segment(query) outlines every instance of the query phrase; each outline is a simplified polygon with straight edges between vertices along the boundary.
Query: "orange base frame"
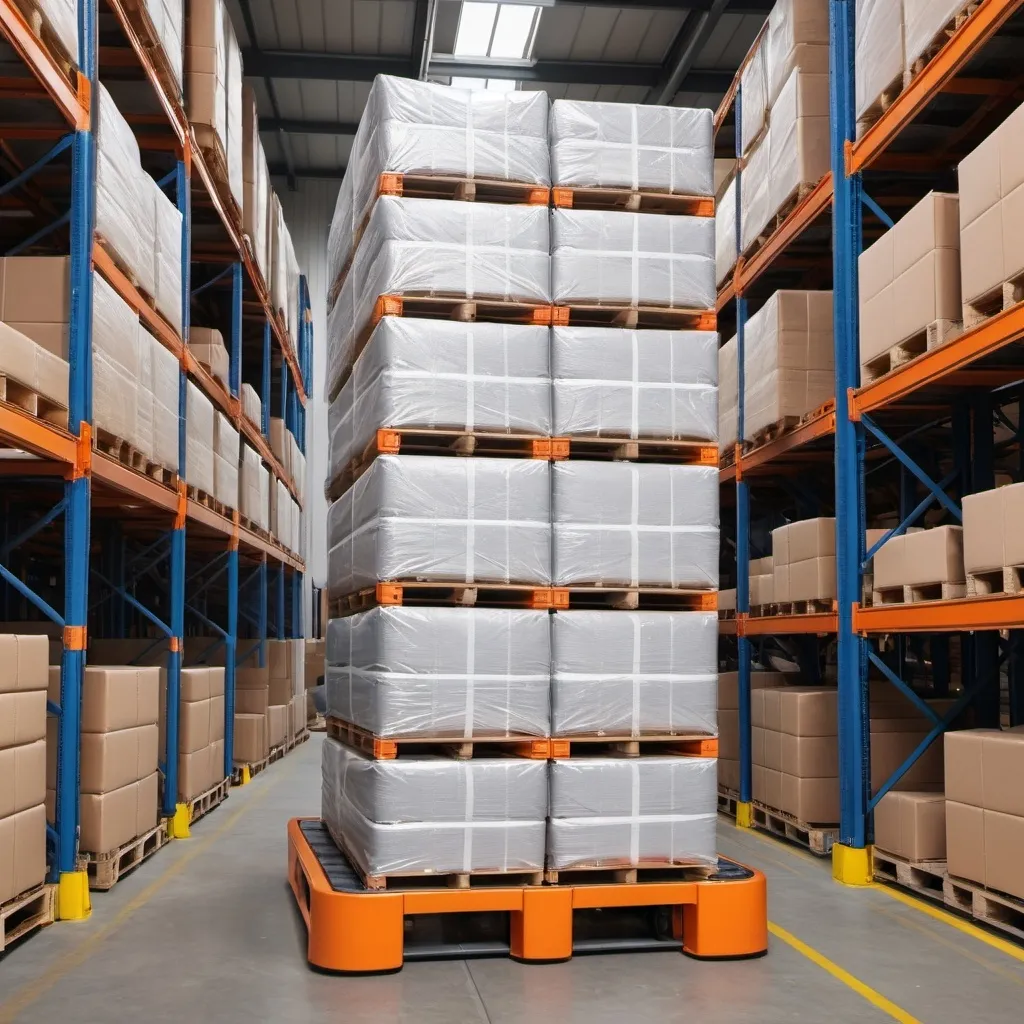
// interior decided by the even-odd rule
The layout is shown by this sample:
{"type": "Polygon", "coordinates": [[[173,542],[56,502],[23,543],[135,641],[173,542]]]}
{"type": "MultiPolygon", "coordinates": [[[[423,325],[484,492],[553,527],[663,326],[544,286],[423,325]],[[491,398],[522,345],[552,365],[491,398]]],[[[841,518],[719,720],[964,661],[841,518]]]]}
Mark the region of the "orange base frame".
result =
{"type": "Polygon", "coordinates": [[[768,946],[766,879],[760,872],[736,881],[691,881],[620,884],[520,886],[452,889],[445,888],[367,892],[341,892],[334,890],[301,829],[299,818],[288,823],[288,877],[308,933],[307,959],[314,968],[341,973],[381,973],[399,970],[403,965],[404,917],[408,915],[494,911],[511,913],[510,956],[525,963],[560,962],[573,957],[572,923],[574,910],[642,906],[672,906],[674,936],[682,941],[682,952],[699,959],[742,959],[763,956],[768,946]]]}

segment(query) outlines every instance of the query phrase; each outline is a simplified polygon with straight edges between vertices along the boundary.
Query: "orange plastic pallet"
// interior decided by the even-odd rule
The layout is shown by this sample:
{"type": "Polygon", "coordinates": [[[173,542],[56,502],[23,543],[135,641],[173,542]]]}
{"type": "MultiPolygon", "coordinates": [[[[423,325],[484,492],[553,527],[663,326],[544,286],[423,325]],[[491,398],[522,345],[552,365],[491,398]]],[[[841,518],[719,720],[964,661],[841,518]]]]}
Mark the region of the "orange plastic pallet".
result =
{"type": "Polygon", "coordinates": [[[341,973],[379,973],[400,970],[404,961],[404,930],[407,916],[506,911],[510,916],[509,956],[524,963],[561,962],[573,957],[573,911],[630,907],[671,907],[673,935],[681,942],[682,952],[699,959],[744,959],[762,956],[768,951],[766,878],[760,872],[728,863],[715,879],[682,881],[528,886],[491,886],[465,889],[415,888],[368,892],[317,819],[295,819],[288,823],[288,879],[307,929],[307,960],[314,968],[341,973]]]}

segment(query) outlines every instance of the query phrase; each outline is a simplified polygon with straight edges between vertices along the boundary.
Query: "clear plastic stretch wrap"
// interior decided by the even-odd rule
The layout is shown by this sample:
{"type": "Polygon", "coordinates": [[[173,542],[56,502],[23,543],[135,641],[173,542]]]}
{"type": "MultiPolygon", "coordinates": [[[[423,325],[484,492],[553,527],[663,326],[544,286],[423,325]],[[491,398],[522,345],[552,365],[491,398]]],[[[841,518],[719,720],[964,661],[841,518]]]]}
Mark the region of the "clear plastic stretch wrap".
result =
{"type": "Polygon", "coordinates": [[[290,496],[286,485],[280,479],[271,480],[270,496],[270,531],[281,543],[290,548],[291,535],[292,531],[290,518],[291,508],[290,496]]]}
{"type": "Polygon", "coordinates": [[[154,210],[154,275],[156,308],[180,335],[182,331],[182,214],[154,180],[145,174],[146,185],[152,198],[154,210]]]}
{"type": "Polygon", "coordinates": [[[262,429],[262,403],[260,397],[253,386],[247,383],[243,383],[240,391],[242,414],[249,422],[257,427],[262,429]]]}
{"type": "Polygon", "coordinates": [[[258,466],[257,475],[259,494],[259,512],[256,522],[262,529],[269,530],[270,522],[270,503],[271,475],[269,470],[261,461],[258,466]]]}
{"type": "Polygon", "coordinates": [[[560,870],[580,866],[635,866],[664,863],[714,866],[716,862],[717,762],[714,758],[650,756],[635,759],[592,758],[551,761],[549,768],[549,813],[546,866],[560,870]]]}
{"type": "Polygon", "coordinates": [[[551,410],[548,327],[526,325],[383,317],[354,366],[353,373],[330,406],[328,425],[330,436],[330,479],[371,442],[378,427],[413,427],[551,434],[551,410]]]}
{"type": "Polygon", "coordinates": [[[800,418],[834,396],[834,365],[832,293],[827,291],[781,291],[776,293],[746,324],[744,351],[745,402],[744,407],[744,429],[746,438],[751,439],[762,429],[790,418],[800,418]]]}
{"type": "Polygon", "coordinates": [[[286,297],[287,304],[286,309],[289,334],[294,344],[297,344],[299,324],[299,304],[300,270],[294,249],[294,245],[290,233],[286,228],[284,237],[285,243],[286,297]]]}
{"type": "Polygon", "coordinates": [[[470,737],[549,734],[550,618],[547,612],[519,609],[430,607],[380,607],[329,622],[327,630],[327,713],[358,726],[377,736],[470,737]]]}
{"type": "Polygon", "coordinates": [[[17,5],[25,11],[40,11],[72,61],[77,65],[79,60],[78,33],[78,3],[73,0],[20,0],[17,5]]]}
{"type": "Polygon", "coordinates": [[[98,106],[96,137],[96,184],[95,219],[96,231],[112,255],[132,271],[149,294],[154,292],[152,248],[146,246],[152,241],[154,214],[153,204],[141,165],[140,151],[132,129],[117,108],[108,90],[101,84],[97,92],[98,106]]]}
{"type": "Polygon", "coordinates": [[[543,866],[547,791],[547,763],[514,758],[479,758],[460,760],[437,756],[405,757],[388,761],[373,760],[329,738],[324,741],[322,759],[322,818],[331,832],[367,875],[486,871],[540,870],[543,866]]]}
{"type": "Polygon", "coordinates": [[[213,449],[214,457],[214,484],[212,493],[216,500],[232,508],[236,508],[239,491],[239,433],[224,414],[215,410],[214,417],[213,449]]]}
{"type": "Polygon", "coordinates": [[[136,416],[135,433],[128,441],[147,459],[152,459],[154,423],[153,418],[153,366],[152,351],[147,342],[148,333],[138,321],[135,326],[138,333],[136,346],[138,365],[136,416]]]}
{"type": "Polygon", "coordinates": [[[555,327],[551,333],[551,362],[554,427],[555,435],[590,435],[638,438],[648,437],[716,440],[718,424],[717,395],[717,358],[718,336],[715,332],[579,327],[555,327]]]}
{"type": "Polygon", "coordinates": [[[191,486],[210,495],[214,494],[214,460],[213,453],[215,412],[212,403],[194,383],[189,380],[186,397],[186,479],[191,486]]]}
{"type": "Polygon", "coordinates": [[[327,256],[328,270],[328,305],[336,296],[340,276],[347,266],[352,255],[354,237],[353,216],[354,218],[353,195],[355,174],[350,157],[348,168],[340,186],[328,234],[327,256]]]}
{"type": "Polygon", "coordinates": [[[381,456],[330,508],[328,515],[328,588],[332,596],[344,595],[382,580],[426,580],[466,583],[513,583],[547,585],[550,581],[551,531],[549,465],[544,461],[491,458],[463,458],[415,456],[381,456]]]}
{"type": "Polygon", "coordinates": [[[446,202],[385,196],[376,203],[351,268],[328,322],[329,395],[351,364],[354,340],[370,319],[377,298],[382,295],[438,295],[545,303],[550,300],[549,210],[542,206],[446,202]]]}
{"type": "Polygon", "coordinates": [[[385,172],[440,175],[505,180],[544,185],[549,183],[548,132],[548,100],[546,92],[467,90],[379,74],[373,82],[353,145],[336,212],[329,254],[329,278],[333,283],[352,249],[353,229],[360,225],[377,195],[379,176],[385,172]]]}
{"type": "Polygon", "coordinates": [[[243,223],[245,232],[250,238],[256,262],[265,281],[270,280],[268,226],[268,209],[271,186],[266,155],[260,138],[255,96],[247,85],[243,95],[243,223]]]}
{"type": "MultiPolygon", "coordinates": [[[[774,117],[774,105],[792,71],[796,68],[815,74],[829,74],[829,45],[830,37],[829,8],[830,0],[777,0],[769,15],[767,28],[762,45],[764,49],[768,107],[774,117]]],[[[746,116],[746,104],[742,114],[746,116]]],[[[898,6],[898,0],[891,1],[898,6]]]]}
{"type": "MultiPolygon", "coordinates": [[[[856,32],[855,55],[856,108],[858,119],[864,116],[885,90],[889,89],[900,77],[904,68],[904,9],[908,0],[856,0],[855,22],[856,32]]],[[[943,5],[950,6],[948,0],[923,0],[917,6],[930,12],[943,5]]]]}
{"type": "Polygon", "coordinates": [[[96,426],[117,438],[138,446],[138,406],[148,393],[140,385],[140,362],[139,358],[140,328],[137,315],[97,271],[93,273],[93,317],[92,340],[93,366],[93,421],[96,426]]]}
{"type": "Polygon", "coordinates": [[[735,267],[738,257],[738,240],[736,230],[736,183],[734,179],[729,185],[721,201],[716,205],[716,283],[719,287],[726,279],[735,267]]]}
{"type": "Polygon", "coordinates": [[[261,524],[261,470],[264,470],[259,454],[244,441],[241,444],[241,456],[239,466],[239,510],[242,516],[256,523],[261,524]]]}
{"type": "Polygon", "coordinates": [[[742,116],[741,121],[741,141],[743,154],[747,155],[753,145],[760,137],[768,119],[768,88],[766,62],[766,43],[762,36],[741,75],[742,116]]]}
{"type": "Polygon", "coordinates": [[[184,0],[144,0],[146,10],[162,48],[166,56],[176,84],[179,97],[182,91],[183,77],[184,0]]]}
{"type": "Polygon", "coordinates": [[[551,221],[551,273],[553,302],[618,303],[629,305],[649,305],[696,309],[714,308],[717,294],[715,286],[715,222],[713,218],[614,211],[555,209],[551,221]]]}
{"type": "Polygon", "coordinates": [[[179,463],[178,441],[180,366],[177,357],[147,331],[143,329],[140,335],[141,342],[148,344],[151,350],[152,372],[153,421],[154,425],[153,458],[156,463],[168,469],[177,471],[179,463]]]}
{"type": "Polygon", "coordinates": [[[271,242],[270,247],[270,261],[271,265],[270,278],[267,282],[270,292],[273,308],[284,316],[287,323],[286,311],[288,302],[287,246],[285,240],[287,228],[279,198],[275,192],[271,192],[269,221],[271,242]]]}
{"type": "Polygon", "coordinates": [[[737,441],[738,429],[738,349],[737,340],[735,336],[722,346],[719,352],[719,453],[732,449],[737,441]]]}
{"type": "MultiPolygon", "coordinates": [[[[910,69],[915,61],[924,55],[932,43],[945,27],[960,11],[969,6],[970,0],[902,0],[905,62],[906,69],[910,69]]],[[[858,62],[861,56],[858,49],[858,62]]],[[[856,70],[860,72],[859,62],[856,70]]],[[[858,18],[860,13],[858,4],[858,18]]]]}
{"type": "Polygon", "coordinates": [[[719,547],[718,467],[612,462],[571,461],[552,463],[552,539],[554,585],[561,586],[592,583],[615,587],[658,586],[715,590],[718,585],[719,547]]]}
{"type": "Polygon", "coordinates": [[[551,663],[551,734],[557,736],[585,735],[632,736],[660,734],[717,733],[718,614],[698,612],[572,610],[552,616],[551,663]]]}
{"type": "Polygon", "coordinates": [[[782,208],[799,194],[800,186],[814,186],[830,168],[829,103],[829,75],[810,74],[796,69],[791,74],[773,107],[769,128],[750,155],[742,177],[741,200],[741,247],[745,253],[782,208]]]}
{"type": "Polygon", "coordinates": [[[713,119],[711,110],[636,104],[595,102],[560,99],[552,102],[550,120],[551,176],[553,185],[648,189],[686,195],[713,196],[713,119]]]}

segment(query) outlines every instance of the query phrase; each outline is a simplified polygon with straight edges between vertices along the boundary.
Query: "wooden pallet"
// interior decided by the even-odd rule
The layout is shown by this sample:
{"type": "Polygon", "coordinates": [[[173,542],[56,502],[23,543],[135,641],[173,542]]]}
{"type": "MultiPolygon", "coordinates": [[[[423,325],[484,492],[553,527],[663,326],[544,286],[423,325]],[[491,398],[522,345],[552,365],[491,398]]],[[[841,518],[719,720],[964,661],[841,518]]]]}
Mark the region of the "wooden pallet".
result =
{"type": "Polygon", "coordinates": [[[737,610],[735,608],[725,609],[719,608],[719,619],[727,621],[736,619],[737,610]]]}
{"type": "Polygon", "coordinates": [[[961,334],[963,329],[961,321],[945,319],[934,320],[922,330],[861,365],[861,386],[872,383],[906,363],[928,351],[938,347],[961,334]]]}
{"type": "Polygon", "coordinates": [[[856,122],[856,139],[861,139],[867,132],[892,105],[904,90],[904,74],[902,69],[883,89],[879,95],[870,106],[865,109],[856,122]]]}
{"type": "Polygon", "coordinates": [[[128,468],[145,475],[166,486],[173,486],[177,479],[177,472],[153,461],[145,454],[126,441],[101,428],[94,428],[93,439],[93,448],[109,456],[128,468]]]}
{"type": "Polygon", "coordinates": [[[231,779],[225,778],[203,793],[188,802],[190,823],[194,823],[209,813],[230,796],[231,779]]]}
{"type": "Polygon", "coordinates": [[[191,127],[208,169],[219,198],[231,218],[238,233],[242,235],[242,212],[235,197],[231,192],[228,164],[221,140],[213,126],[192,123],[191,127]]]}
{"type": "Polygon", "coordinates": [[[725,814],[735,820],[739,801],[739,795],[727,789],[719,788],[717,796],[717,805],[719,813],[725,814]]]}
{"type": "Polygon", "coordinates": [[[0,374],[0,401],[19,409],[33,417],[66,430],[68,426],[69,411],[67,407],[9,376],[0,374]]]}
{"type": "Polygon", "coordinates": [[[1019,303],[1024,299],[1024,273],[1012,278],[969,302],[963,303],[963,330],[970,330],[1019,303]]]}
{"type": "Polygon", "coordinates": [[[749,615],[753,618],[772,617],[779,614],[778,610],[780,606],[771,602],[770,604],[759,605],[750,607],[749,615]]]}
{"type": "Polygon", "coordinates": [[[599,584],[572,585],[568,589],[568,608],[611,608],[623,610],[686,610],[717,611],[718,591],[704,591],[663,587],[627,587],[599,584]]]}
{"type": "Polygon", "coordinates": [[[756,431],[751,438],[743,443],[744,453],[752,451],[780,438],[800,425],[802,421],[802,417],[786,416],[779,420],[765,426],[756,431]]]}
{"type": "Polygon", "coordinates": [[[838,826],[826,825],[814,825],[801,822],[790,814],[775,810],[755,801],[752,805],[754,826],[766,832],[784,838],[801,846],[820,856],[829,856],[834,843],[838,841],[839,831],[838,826]]]}
{"type": "Polygon", "coordinates": [[[925,51],[906,68],[903,73],[903,89],[908,88],[913,81],[925,68],[961,26],[976,10],[980,4],[981,0],[962,0],[963,9],[950,19],[934,37],[925,51]]]}
{"type": "Polygon", "coordinates": [[[468,176],[399,173],[386,172],[379,175],[376,193],[378,197],[383,195],[455,200],[459,201],[549,206],[551,190],[548,186],[491,178],[480,178],[468,176]]]}
{"type": "Polygon", "coordinates": [[[554,737],[550,740],[550,757],[557,760],[588,756],[601,757],[610,755],[629,758],[634,758],[646,755],[668,755],[694,757],[717,757],[719,748],[718,737],[691,733],[674,735],[653,733],[639,736],[612,733],[607,735],[593,735],[554,737]]]}
{"type": "Polygon", "coordinates": [[[566,588],[538,587],[526,585],[446,583],[442,582],[403,581],[399,582],[383,582],[331,600],[329,606],[331,617],[341,617],[381,605],[439,605],[510,607],[521,607],[547,610],[569,607],[569,597],[566,588]]]}
{"type": "Polygon", "coordinates": [[[266,769],[270,763],[270,755],[258,761],[245,764],[235,762],[232,774],[232,785],[239,785],[243,784],[245,780],[244,776],[247,772],[250,780],[254,777],[266,769]]]}
{"type": "Polygon", "coordinates": [[[871,595],[871,605],[875,606],[940,601],[957,600],[966,597],[966,584],[943,582],[932,584],[910,586],[906,585],[888,588],[873,588],[871,595]]]}
{"type": "Polygon", "coordinates": [[[379,737],[360,727],[337,718],[329,717],[324,721],[327,735],[378,760],[390,760],[406,754],[440,753],[461,760],[475,757],[511,754],[533,760],[548,760],[551,755],[551,741],[545,737],[517,736],[478,736],[468,739],[461,735],[438,734],[425,736],[379,737]]]}
{"type": "Polygon", "coordinates": [[[587,210],[613,210],[708,217],[715,217],[715,199],[711,197],[686,195],[657,190],[605,187],[560,186],[551,189],[552,205],[557,208],[567,208],[587,210]]]}
{"type": "Polygon", "coordinates": [[[816,187],[818,183],[800,183],[780,206],[761,233],[749,244],[742,254],[745,259],[749,259],[761,248],[765,245],[793,212],[816,187]]]}
{"type": "Polygon", "coordinates": [[[713,331],[717,329],[717,313],[713,310],[702,310],[646,305],[630,305],[623,303],[596,303],[572,302],[554,306],[552,316],[553,326],[602,326],[629,329],[657,329],[713,331]]]}
{"type": "Polygon", "coordinates": [[[77,54],[68,53],[58,35],[53,29],[38,0],[15,0],[15,5],[21,12],[34,35],[38,37],[54,58],[71,85],[75,85],[77,62],[77,54]]]}
{"type": "Polygon", "coordinates": [[[177,80],[159,35],[154,27],[144,0],[122,0],[129,23],[135,31],[150,60],[161,86],[167,95],[175,100],[181,100],[181,85],[177,80]]]}
{"type": "Polygon", "coordinates": [[[400,872],[384,875],[369,874],[342,834],[329,829],[331,837],[369,890],[421,888],[451,888],[464,889],[498,885],[518,887],[540,885],[544,883],[544,871],[539,869],[514,871],[482,870],[467,872],[400,872]]]}
{"type": "Polygon", "coordinates": [[[624,860],[610,860],[598,863],[583,863],[567,868],[549,868],[544,871],[544,881],[548,884],[579,885],[598,884],[629,884],[662,882],[703,881],[716,872],[718,867],[690,863],[681,864],[664,861],[646,861],[633,866],[624,860]]]}
{"type": "Polygon", "coordinates": [[[157,310],[156,297],[146,289],[133,268],[119,255],[115,248],[101,233],[97,232],[96,237],[97,242],[118,269],[129,281],[139,294],[144,302],[153,310],[157,310]]]}
{"type": "Polygon", "coordinates": [[[678,465],[695,465],[716,467],[720,464],[717,444],[696,440],[674,440],[668,439],[573,436],[564,439],[556,438],[554,443],[567,449],[567,457],[600,460],[668,463],[678,465]]]}
{"type": "Polygon", "coordinates": [[[943,882],[943,896],[946,906],[970,915],[976,920],[1010,935],[1019,940],[1024,940],[1024,900],[1000,892],[947,874],[943,882]]]}
{"type": "Polygon", "coordinates": [[[811,615],[831,614],[837,611],[837,602],[833,599],[812,599],[792,602],[780,602],[771,606],[773,610],[772,614],[782,616],[811,615]]]}
{"type": "Polygon", "coordinates": [[[942,904],[944,900],[943,888],[947,872],[946,861],[933,861],[913,862],[875,847],[872,854],[874,876],[876,880],[896,884],[917,894],[942,904]]]}
{"type": "Polygon", "coordinates": [[[0,954],[18,940],[36,929],[52,923],[56,920],[57,895],[57,886],[49,884],[43,884],[17,896],[0,905],[0,954]]]}
{"type": "Polygon", "coordinates": [[[455,429],[403,427],[378,428],[374,437],[329,483],[324,493],[329,501],[337,500],[370,466],[379,454],[419,454],[465,456],[506,457],[548,460],[567,457],[562,451],[568,446],[560,439],[520,433],[489,431],[470,431],[455,429]]]}
{"type": "Polygon", "coordinates": [[[85,852],[81,855],[88,877],[90,889],[104,891],[111,889],[119,880],[139,866],[170,841],[165,826],[162,822],[153,828],[111,852],[97,854],[85,852]]]}
{"type": "Polygon", "coordinates": [[[1024,566],[1009,566],[987,572],[973,573],[966,573],[966,597],[978,597],[996,594],[1016,595],[1024,591],[1024,566]]]}
{"type": "Polygon", "coordinates": [[[187,484],[186,489],[188,499],[206,507],[224,517],[231,518],[233,513],[231,508],[207,492],[187,484]]]}

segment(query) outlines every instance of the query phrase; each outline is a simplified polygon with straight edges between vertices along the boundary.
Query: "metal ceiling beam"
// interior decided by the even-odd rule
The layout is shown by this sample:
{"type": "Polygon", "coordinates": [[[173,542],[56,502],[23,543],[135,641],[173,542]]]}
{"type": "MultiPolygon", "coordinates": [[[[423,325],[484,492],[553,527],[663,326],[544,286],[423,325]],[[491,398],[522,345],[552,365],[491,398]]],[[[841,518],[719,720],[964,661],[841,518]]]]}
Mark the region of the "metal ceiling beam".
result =
{"type": "Polygon", "coordinates": [[[419,67],[417,78],[421,79],[425,78],[428,70],[432,49],[436,8],[436,0],[416,0],[414,19],[412,54],[419,67]]]}
{"type": "MultiPolygon", "coordinates": [[[[684,10],[703,11],[710,10],[714,0],[503,0],[507,3],[538,4],[547,7],[575,7],[584,6],[638,10],[684,10]]],[[[731,0],[728,13],[768,15],[777,0],[731,0]]]]}
{"type": "MultiPolygon", "coordinates": [[[[467,61],[460,58],[442,57],[434,54],[428,69],[431,75],[516,80],[526,82],[544,82],[565,84],[628,85],[655,88],[664,71],[661,65],[571,61],[467,61]]],[[[246,49],[242,57],[246,75],[258,77],[340,81],[370,81],[379,73],[415,78],[419,76],[415,61],[406,57],[305,53],[246,49]]],[[[730,71],[693,69],[686,74],[685,89],[696,92],[725,92],[734,77],[730,71]]]]}
{"type": "Polygon", "coordinates": [[[691,91],[689,79],[694,63],[706,45],[724,13],[731,10],[729,0],[711,0],[704,11],[691,10],[678,34],[656,83],[647,98],[648,102],[660,105],[670,104],[685,82],[687,91],[691,91]]]}
{"type": "Polygon", "coordinates": [[[359,124],[355,122],[338,122],[326,120],[305,120],[260,116],[260,130],[264,132],[282,132],[290,134],[324,135],[333,136],[354,136],[359,124]]]}
{"type": "MultiPolygon", "coordinates": [[[[296,168],[291,176],[297,179],[341,180],[344,176],[346,168],[296,168]]],[[[289,177],[289,168],[283,164],[270,164],[269,169],[270,175],[274,177],[285,178],[289,177]]]]}

